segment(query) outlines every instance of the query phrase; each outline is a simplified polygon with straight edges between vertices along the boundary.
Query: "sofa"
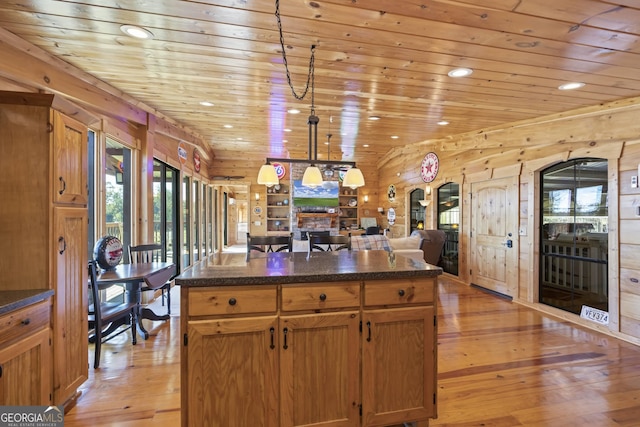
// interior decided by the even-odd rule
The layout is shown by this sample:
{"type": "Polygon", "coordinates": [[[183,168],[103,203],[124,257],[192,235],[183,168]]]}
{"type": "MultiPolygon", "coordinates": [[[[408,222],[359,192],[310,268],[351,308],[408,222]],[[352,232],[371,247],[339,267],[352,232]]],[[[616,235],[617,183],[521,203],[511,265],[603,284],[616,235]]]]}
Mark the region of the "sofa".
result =
{"type": "Polygon", "coordinates": [[[423,261],[424,255],[421,246],[421,238],[416,236],[403,237],[399,238],[392,238],[382,235],[362,235],[351,237],[351,243],[352,251],[365,250],[384,250],[409,257],[413,259],[423,261]]]}

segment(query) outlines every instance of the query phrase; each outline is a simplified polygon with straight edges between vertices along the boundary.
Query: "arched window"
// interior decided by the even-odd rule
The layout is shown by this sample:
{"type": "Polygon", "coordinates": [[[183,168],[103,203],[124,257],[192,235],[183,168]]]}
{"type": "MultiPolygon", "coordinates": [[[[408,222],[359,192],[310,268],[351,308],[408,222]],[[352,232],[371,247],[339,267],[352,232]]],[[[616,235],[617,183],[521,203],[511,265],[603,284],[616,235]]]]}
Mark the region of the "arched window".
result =
{"type": "Polygon", "coordinates": [[[425,213],[425,209],[420,203],[421,200],[424,200],[424,189],[416,189],[410,192],[410,232],[419,229],[424,229],[425,213]]]}
{"type": "Polygon", "coordinates": [[[437,226],[439,230],[443,230],[446,235],[446,241],[443,249],[442,262],[443,271],[450,274],[458,275],[458,238],[460,219],[459,194],[459,185],[455,183],[448,183],[439,187],[437,191],[437,199],[438,207],[437,211],[438,219],[437,226]]]}
{"type": "Polygon", "coordinates": [[[603,159],[579,159],[553,165],[541,172],[541,183],[540,288],[540,302],[576,314],[580,314],[583,306],[608,311],[608,211],[607,200],[608,186],[607,161],[603,159]]]}

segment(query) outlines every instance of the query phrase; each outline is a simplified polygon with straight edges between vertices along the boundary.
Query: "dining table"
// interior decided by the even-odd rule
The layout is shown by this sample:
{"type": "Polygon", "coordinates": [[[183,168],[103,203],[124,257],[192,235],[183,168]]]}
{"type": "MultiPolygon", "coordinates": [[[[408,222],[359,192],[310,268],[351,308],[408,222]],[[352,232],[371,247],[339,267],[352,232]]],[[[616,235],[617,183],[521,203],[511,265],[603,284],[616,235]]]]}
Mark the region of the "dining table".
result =
{"type": "Polygon", "coordinates": [[[177,272],[176,264],[169,262],[151,262],[144,263],[119,264],[112,269],[98,271],[96,284],[102,286],[117,284],[125,284],[125,299],[130,302],[135,302],[138,307],[138,316],[137,327],[139,332],[145,340],[149,338],[149,333],[145,328],[141,319],[158,320],[167,320],[170,318],[169,314],[163,315],[159,315],[149,308],[141,305],[141,289],[144,283],[151,289],[159,289],[169,280],[176,276],[177,272]]]}

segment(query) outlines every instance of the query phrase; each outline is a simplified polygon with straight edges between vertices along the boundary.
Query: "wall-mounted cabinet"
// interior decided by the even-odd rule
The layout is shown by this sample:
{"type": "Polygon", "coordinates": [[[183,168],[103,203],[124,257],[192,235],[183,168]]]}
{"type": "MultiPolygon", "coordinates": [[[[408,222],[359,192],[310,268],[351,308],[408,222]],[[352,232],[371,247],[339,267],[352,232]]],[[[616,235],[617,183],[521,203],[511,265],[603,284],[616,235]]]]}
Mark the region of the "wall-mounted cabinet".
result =
{"type": "Polygon", "coordinates": [[[343,188],[339,197],[339,224],[340,230],[353,230],[359,228],[358,195],[357,190],[343,188]]]}
{"type": "Polygon", "coordinates": [[[267,190],[267,232],[270,233],[290,232],[291,226],[291,201],[290,197],[291,193],[288,184],[281,184],[276,186],[272,187],[267,190]]]}

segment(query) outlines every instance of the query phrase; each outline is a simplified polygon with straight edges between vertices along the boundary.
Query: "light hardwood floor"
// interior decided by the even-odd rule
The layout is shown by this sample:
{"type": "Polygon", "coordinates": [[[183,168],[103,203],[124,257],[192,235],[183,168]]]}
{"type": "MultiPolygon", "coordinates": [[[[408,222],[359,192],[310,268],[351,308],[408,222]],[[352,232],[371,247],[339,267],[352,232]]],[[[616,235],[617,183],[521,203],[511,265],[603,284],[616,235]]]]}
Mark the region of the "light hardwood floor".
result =
{"type": "MultiPolygon", "coordinates": [[[[640,347],[578,327],[486,293],[442,278],[439,285],[438,328],[438,419],[431,422],[430,426],[469,427],[475,426],[506,427],[530,426],[541,427],[577,427],[640,426],[640,347]]],[[[65,427],[86,426],[145,426],[178,427],[180,406],[178,289],[173,290],[172,304],[176,309],[170,322],[152,322],[152,337],[146,341],[140,339],[135,347],[130,344],[128,333],[103,346],[104,351],[100,370],[90,369],[90,378],[82,388],[83,392],[76,405],[65,417],[65,427]]]]}

